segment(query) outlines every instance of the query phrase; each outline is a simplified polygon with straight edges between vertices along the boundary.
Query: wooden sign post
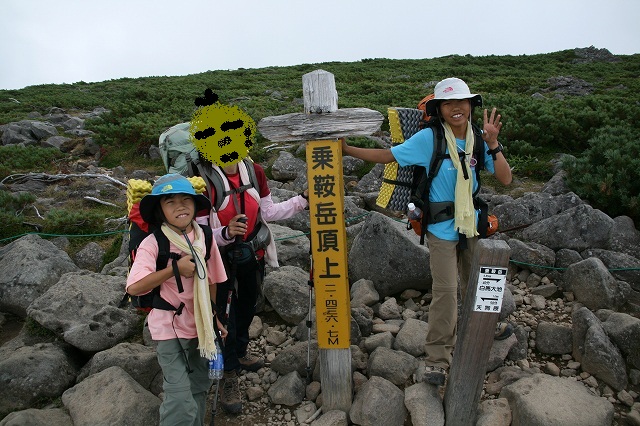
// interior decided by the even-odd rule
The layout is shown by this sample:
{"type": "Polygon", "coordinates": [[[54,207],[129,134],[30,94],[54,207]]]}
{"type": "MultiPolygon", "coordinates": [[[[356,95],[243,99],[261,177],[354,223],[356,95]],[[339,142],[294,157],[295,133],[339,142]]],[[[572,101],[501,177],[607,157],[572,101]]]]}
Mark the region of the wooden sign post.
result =
{"type": "Polygon", "coordinates": [[[477,406],[480,399],[490,352],[506,283],[510,252],[510,249],[506,241],[483,239],[478,241],[470,274],[467,292],[464,302],[460,328],[444,396],[444,406],[447,426],[476,425],[477,406]]]}
{"type": "Polygon", "coordinates": [[[309,193],[311,231],[310,235],[313,259],[317,333],[323,403],[323,412],[337,409],[348,413],[352,400],[352,382],[350,340],[350,305],[344,208],[344,189],[341,144],[337,138],[369,135],[379,130],[384,117],[379,112],[363,108],[338,109],[334,75],[322,70],[316,70],[303,76],[304,112],[262,119],[258,124],[259,131],[268,139],[277,142],[307,140],[306,152],[309,193]]]}

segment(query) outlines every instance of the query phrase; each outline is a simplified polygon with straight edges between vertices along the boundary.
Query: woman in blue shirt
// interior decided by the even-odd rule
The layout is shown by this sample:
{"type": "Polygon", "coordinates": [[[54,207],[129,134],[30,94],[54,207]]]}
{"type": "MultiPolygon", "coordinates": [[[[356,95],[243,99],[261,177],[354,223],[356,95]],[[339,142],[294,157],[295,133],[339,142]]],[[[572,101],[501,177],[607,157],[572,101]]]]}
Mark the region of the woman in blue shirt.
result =
{"type": "MultiPolygon", "coordinates": [[[[452,350],[456,341],[458,272],[461,276],[461,294],[464,299],[477,237],[477,213],[473,205],[472,195],[478,184],[474,170],[475,161],[472,157],[474,140],[471,123],[473,108],[482,105],[481,95],[471,93],[466,83],[459,78],[448,78],[439,82],[434,89],[435,97],[426,104],[427,114],[439,118],[444,132],[448,153],[455,151],[466,155],[453,155],[444,160],[431,185],[429,200],[433,202],[449,201],[454,203],[454,217],[429,225],[427,235],[430,257],[430,267],[433,280],[426,348],[427,382],[443,386],[446,372],[452,359],[452,350]],[[464,235],[467,242],[467,250],[458,250],[458,242],[460,234],[464,235]]],[[[429,169],[434,143],[434,131],[427,127],[403,143],[390,149],[374,149],[351,147],[343,140],[343,154],[373,162],[386,164],[395,161],[401,166],[418,165],[429,169]]],[[[482,138],[485,144],[485,168],[503,184],[508,185],[512,179],[511,170],[502,151],[502,146],[498,141],[498,135],[502,126],[501,117],[494,107],[490,114],[485,108],[482,138]]],[[[507,328],[500,337],[511,333],[511,329],[507,328]]]]}

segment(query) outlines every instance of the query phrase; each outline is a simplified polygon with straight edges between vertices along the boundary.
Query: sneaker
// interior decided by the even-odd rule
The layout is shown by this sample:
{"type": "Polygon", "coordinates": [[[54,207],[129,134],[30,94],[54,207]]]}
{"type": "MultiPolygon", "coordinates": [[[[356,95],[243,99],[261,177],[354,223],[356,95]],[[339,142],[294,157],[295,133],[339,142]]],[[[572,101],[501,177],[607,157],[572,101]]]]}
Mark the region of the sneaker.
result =
{"type": "Polygon", "coordinates": [[[264,366],[265,363],[263,358],[260,358],[250,354],[249,352],[244,356],[238,359],[241,366],[244,370],[255,372],[264,366]]]}
{"type": "Polygon", "coordinates": [[[426,366],[425,380],[429,383],[434,385],[443,386],[445,382],[446,376],[446,372],[444,368],[436,366],[426,366]]]}
{"type": "Polygon", "coordinates": [[[236,371],[225,371],[222,379],[220,401],[222,406],[225,411],[231,414],[239,414],[242,410],[242,406],[241,395],[239,385],[239,378],[236,371]]]}
{"type": "Polygon", "coordinates": [[[514,329],[513,325],[507,322],[498,322],[496,325],[496,331],[495,329],[494,339],[497,340],[503,340],[509,337],[513,334],[514,329]]]}

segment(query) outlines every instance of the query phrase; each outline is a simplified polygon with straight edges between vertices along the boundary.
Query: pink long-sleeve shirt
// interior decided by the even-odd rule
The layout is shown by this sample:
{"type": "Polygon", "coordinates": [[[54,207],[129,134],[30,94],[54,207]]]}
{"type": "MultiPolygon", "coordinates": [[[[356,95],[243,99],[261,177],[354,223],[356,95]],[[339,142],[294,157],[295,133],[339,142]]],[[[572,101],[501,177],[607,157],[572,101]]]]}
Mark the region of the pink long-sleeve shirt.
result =
{"type": "MultiPolygon", "coordinates": [[[[174,311],[169,311],[158,309],[152,309],[148,317],[148,325],[153,340],[166,340],[178,338],[190,339],[197,337],[194,313],[194,279],[182,276],[181,280],[184,288],[184,293],[179,293],[174,276],[160,285],[160,294],[162,298],[177,308],[181,302],[185,305],[181,315],[174,315],[174,311]]],[[[126,286],[128,287],[156,270],[156,261],[159,251],[156,237],[152,234],[143,240],[138,248],[135,260],[128,276],[126,286]]],[[[227,277],[217,245],[213,241],[210,253],[210,258],[207,263],[208,278],[210,285],[226,281],[227,277]]],[[[170,252],[186,255],[170,242],[170,252]]],[[[215,289],[210,286],[211,297],[215,297],[215,289]]],[[[187,235],[191,241],[194,237],[193,231],[187,235]]]]}

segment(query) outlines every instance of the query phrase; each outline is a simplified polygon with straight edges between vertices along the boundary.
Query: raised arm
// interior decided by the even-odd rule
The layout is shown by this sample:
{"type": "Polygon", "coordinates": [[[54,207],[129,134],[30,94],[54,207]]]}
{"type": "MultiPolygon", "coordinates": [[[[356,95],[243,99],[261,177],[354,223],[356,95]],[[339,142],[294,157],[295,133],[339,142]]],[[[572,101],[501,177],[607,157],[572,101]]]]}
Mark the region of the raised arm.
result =
{"type": "Polygon", "coordinates": [[[395,161],[395,158],[389,149],[360,148],[347,145],[347,144],[344,138],[342,140],[342,149],[343,155],[347,155],[367,161],[377,163],[386,164],[395,161]]]}

